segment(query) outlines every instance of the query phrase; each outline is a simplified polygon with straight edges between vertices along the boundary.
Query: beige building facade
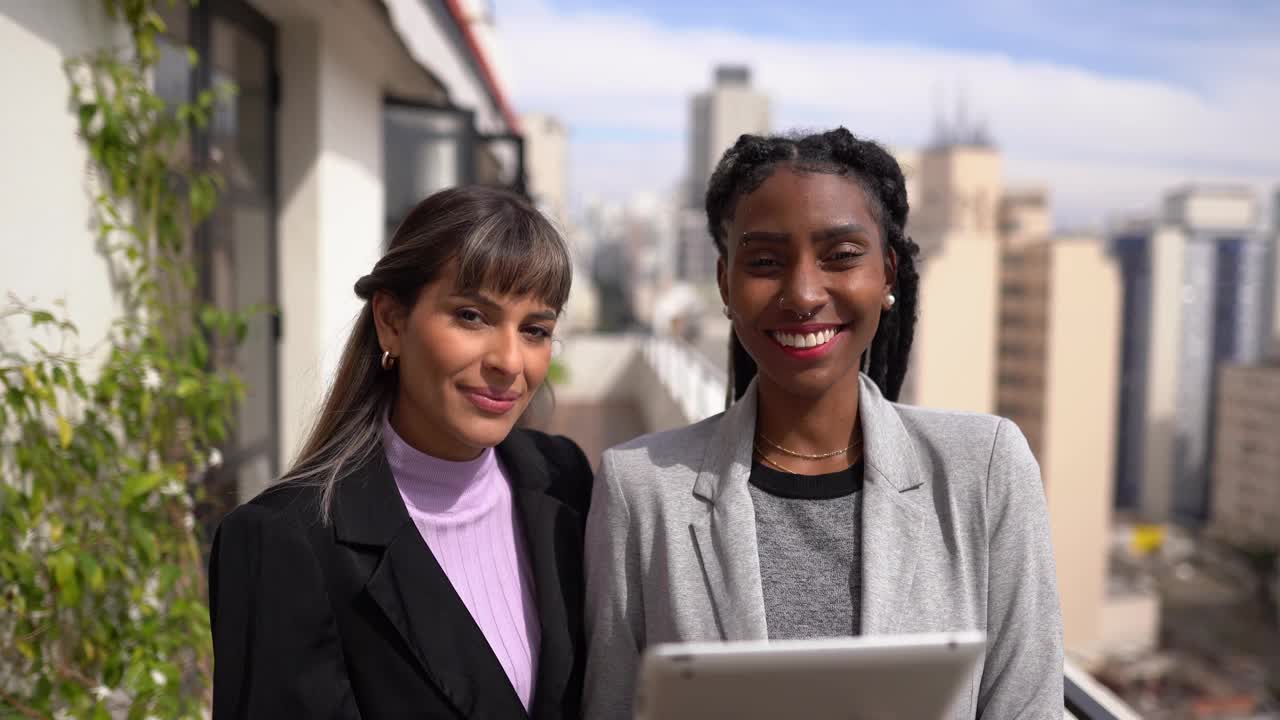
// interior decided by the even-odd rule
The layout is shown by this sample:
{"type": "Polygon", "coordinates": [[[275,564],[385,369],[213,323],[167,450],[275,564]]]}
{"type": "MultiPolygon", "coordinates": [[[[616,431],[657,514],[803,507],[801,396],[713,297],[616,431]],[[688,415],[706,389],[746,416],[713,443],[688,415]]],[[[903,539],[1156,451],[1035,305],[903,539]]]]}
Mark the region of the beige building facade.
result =
{"type": "Polygon", "coordinates": [[[563,228],[568,226],[568,191],[567,184],[568,146],[568,134],[566,128],[555,116],[538,113],[528,113],[521,116],[521,127],[525,141],[525,160],[529,194],[537,205],[563,228]]]}
{"type": "Polygon", "coordinates": [[[1280,366],[1237,366],[1222,367],[1218,381],[1215,446],[1212,480],[1211,529],[1214,535],[1239,546],[1280,548],[1280,366]]]}
{"type": "Polygon", "coordinates": [[[1062,602],[1066,645],[1071,652],[1095,653],[1104,642],[1105,607],[1107,603],[1107,561],[1111,516],[1116,416],[1114,400],[1118,377],[1120,291],[1117,273],[1098,238],[1062,237],[1005,252],[1002,289],[997,412],[1015,420],[1024,432],[1041,466],[1050,514],[1062,602]]]}
{"type": "Polygon", "coordinates": [[[1001,157],[993,147],[979,145],[934,146],[908,158],[914,164],[910,185],[917,193],[911,200],[910,232],[920,247],[920,311],[910,368],[902,399],[921,406],[980,412],[994,412],[1000,247],[997,212],[1003,186],[1001,157]]]}

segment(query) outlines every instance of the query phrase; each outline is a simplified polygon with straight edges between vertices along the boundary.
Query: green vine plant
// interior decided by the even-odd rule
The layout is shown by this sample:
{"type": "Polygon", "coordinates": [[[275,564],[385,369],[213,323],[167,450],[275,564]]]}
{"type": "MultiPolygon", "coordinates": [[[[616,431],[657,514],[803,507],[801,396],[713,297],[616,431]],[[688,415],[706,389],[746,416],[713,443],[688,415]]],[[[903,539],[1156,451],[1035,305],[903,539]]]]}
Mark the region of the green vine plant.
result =
{"type": "Polygon", "coordinates": [[[205,126],[226,91],[204,92],[187,103],[165,103],[151,85],[165,26],[155,0],[103,0],[105,14],[129,30],[128,46],[101,50],[66,63],[81,139],[88,149],[97,239],[117,275],[122,310],[96,354],[78,350],[77,327],[62,305],[45,310],[12,297],[0,318],[8,327],[26,321],[20,348],[14,330],[0,337],[0,655],[0,717],[59,718],[205,718],[209,710],[212,656],[200,535],[194,515],[207,472],[217,465],[244,387],[230,367],[234,345],[243,338],[250,314],[222,311],[200,300],[193,248],[194,230],[215,210],[222,180],[192,162],[192,134],[205,126]]]}

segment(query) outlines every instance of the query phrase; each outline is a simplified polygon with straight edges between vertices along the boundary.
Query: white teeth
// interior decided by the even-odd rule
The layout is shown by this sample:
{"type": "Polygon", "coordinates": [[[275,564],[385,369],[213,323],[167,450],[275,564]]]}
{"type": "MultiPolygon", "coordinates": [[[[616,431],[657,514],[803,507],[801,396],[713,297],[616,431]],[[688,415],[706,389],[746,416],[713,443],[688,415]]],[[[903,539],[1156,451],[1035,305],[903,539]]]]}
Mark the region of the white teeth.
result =
{"type": "Polygon", "coordinates": [[[806,349],[823,345],[832,340],[838,331],[833,328],[828,328],[815,333],[801,334],[793,334],[778,332],[772,333],[776,341],[785,346],[806,349]]]}

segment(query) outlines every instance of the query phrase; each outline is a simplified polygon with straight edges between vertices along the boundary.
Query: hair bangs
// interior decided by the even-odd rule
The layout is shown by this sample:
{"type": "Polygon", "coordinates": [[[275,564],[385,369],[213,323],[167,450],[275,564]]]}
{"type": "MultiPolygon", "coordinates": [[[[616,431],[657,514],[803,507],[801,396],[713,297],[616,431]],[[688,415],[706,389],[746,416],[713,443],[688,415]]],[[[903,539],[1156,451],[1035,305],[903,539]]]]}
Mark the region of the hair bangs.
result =
{"type": "Polygon", "coordinates": [[[510,207],[477,223],[460,244],[457,254],[458,289],[464,291],[486,290],[501,296],[533,296],[560,313],[569,297],[572,280],[572,263],[563,240],[548,220],[535,211],[522,212],[510,207]]]}

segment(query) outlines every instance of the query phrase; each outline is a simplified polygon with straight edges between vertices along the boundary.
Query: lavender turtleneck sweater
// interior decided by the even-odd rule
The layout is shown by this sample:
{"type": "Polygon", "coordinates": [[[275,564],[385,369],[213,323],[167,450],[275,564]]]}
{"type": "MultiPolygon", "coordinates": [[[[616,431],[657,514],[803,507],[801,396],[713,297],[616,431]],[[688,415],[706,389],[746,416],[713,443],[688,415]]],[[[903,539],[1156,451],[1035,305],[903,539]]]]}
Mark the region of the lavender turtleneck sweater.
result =
{"type": "Polygon", "coordinates": [[[424,454],[405,443],[387,421],[383,431],[383,444],[393,476],[411,518],[491,647],[527,710],[533,696],[540,632],[527,551],[514,511],[511,485],[491,447],[474,460],[465,462],[446,461],[424,454]]]}

